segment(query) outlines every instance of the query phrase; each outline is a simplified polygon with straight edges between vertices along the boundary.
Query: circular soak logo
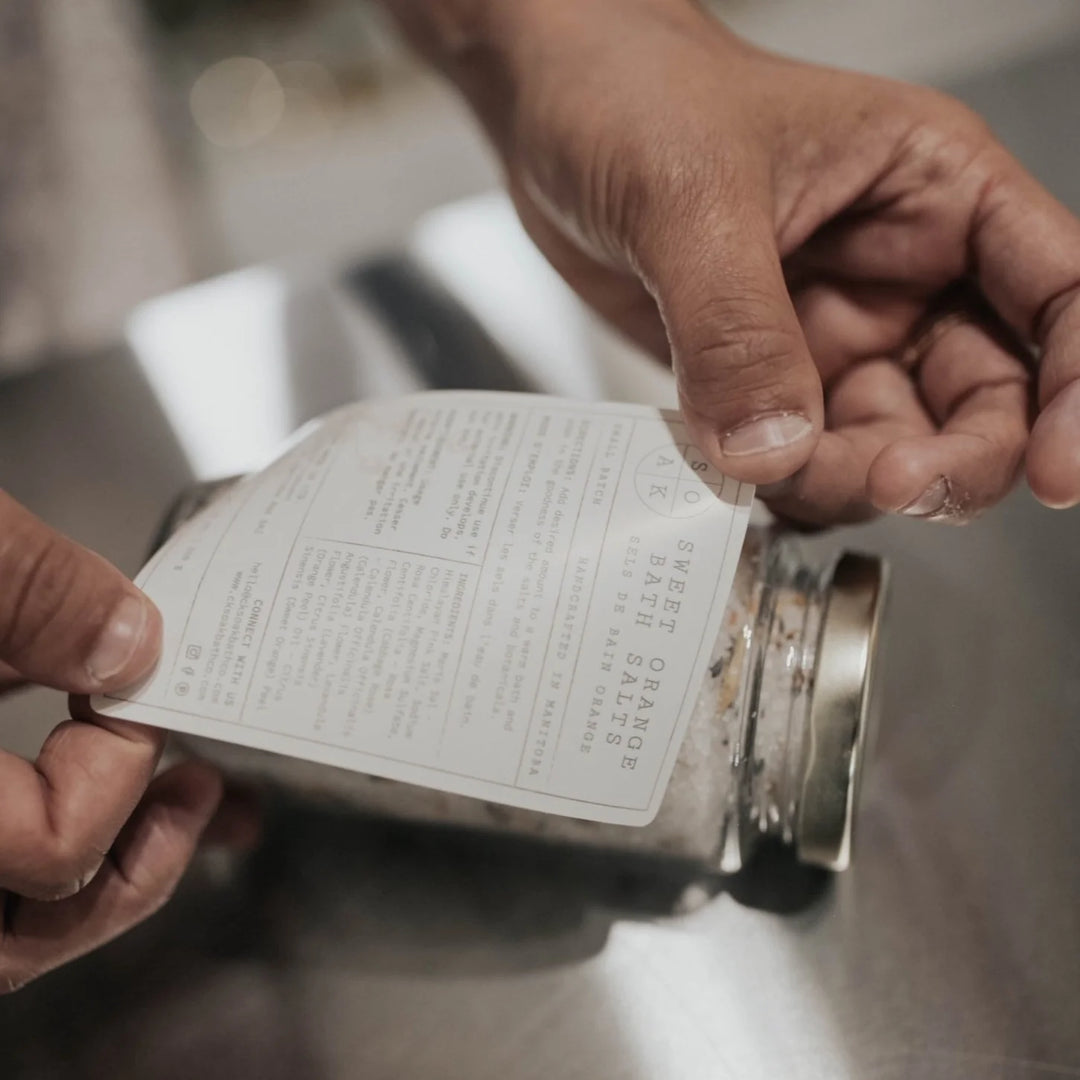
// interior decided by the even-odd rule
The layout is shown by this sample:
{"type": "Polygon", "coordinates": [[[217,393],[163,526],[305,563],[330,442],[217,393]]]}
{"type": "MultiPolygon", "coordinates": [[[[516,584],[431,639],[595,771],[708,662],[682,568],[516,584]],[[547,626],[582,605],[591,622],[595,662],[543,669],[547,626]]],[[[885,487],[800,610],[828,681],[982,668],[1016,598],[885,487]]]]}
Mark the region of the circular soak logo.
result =
{"type": "Polygon", "coordinates": [[[642,460],[635,471],[635,486],[639,497],[648,508],[669,517],[689,517],[707,510],[723,490],[724,478],[693,445],[681,443],[663,446],[649,453],[642,460]]]}

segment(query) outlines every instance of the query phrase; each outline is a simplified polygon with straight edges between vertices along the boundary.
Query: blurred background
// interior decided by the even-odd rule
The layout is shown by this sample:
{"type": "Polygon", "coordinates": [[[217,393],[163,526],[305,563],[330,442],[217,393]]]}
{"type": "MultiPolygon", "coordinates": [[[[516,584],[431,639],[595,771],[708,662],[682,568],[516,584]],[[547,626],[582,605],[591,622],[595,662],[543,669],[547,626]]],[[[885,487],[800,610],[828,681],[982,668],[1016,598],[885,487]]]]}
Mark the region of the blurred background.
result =
{"type": "MultiPolygon", "coordinates": [[[[5,149],[0,178],[0,369],[28,366],[52,355],[95,348],[115,340],[127,312],[141,299],[235,267],[297,255],[350,259],[398,241],[424,209],[497,185],[497,168],[460,101],[402,49],[377,5],[361,0],[6,0],[0,9],[0,135],[5,149]]],[[[971,0],[890,2],[880,0],[715,0],[716,10],[734,29],[765,45],[803,57],[956,88],[977,105],[989,105],[1007,140],[1037,159],[1049,150],[1030,137],[1021,115],[980,86],[980,77],[1053,49],[1067,58],[1067,41],[1080,32],[1080,6],[1071,0],[971,0]]],[[[1045,119],[1062,106],[1040,63],[1025,77],[1045,119]]],[[[1067,197],[1078,194],[1076,170],[1046,169],[1067,197]]]]}

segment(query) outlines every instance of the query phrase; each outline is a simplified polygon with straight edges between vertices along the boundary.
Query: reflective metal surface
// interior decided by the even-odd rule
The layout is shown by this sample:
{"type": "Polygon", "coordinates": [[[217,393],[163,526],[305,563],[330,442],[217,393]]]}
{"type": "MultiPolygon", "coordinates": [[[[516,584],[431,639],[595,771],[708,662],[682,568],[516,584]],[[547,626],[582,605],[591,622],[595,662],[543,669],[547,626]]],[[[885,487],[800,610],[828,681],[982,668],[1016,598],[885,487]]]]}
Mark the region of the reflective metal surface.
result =
{"type": "MultiPolygon", "coordinates": [[[[823,541],[884,553],[893,565],[895,586],[883,655],[884,698],[876,745],[868,756],[853,869],[831,882],[770,874],[730,882],[715,895],[593,864],[437,833],[359,823],[355,818],[282,804],[273,806],[263,846],[244,861],[204,858],[160,916],[106,949],[0,1002],[0,1074],[7,1080],[65,1077],[154,1078],[323,1078],[667,1080],[1028,1080],[1080,1075],[1080,646],[1080,514],[1051,514],[1022,493],[967,530],[892,520],[823,541]]],[[[120,350],[80,365],[50,369],[0,386],[0,483],[58,525],[133,571],[166,504],[196,471],[130,354],[120,350]]],[[[281,352],[266,379],[281,379],[290,424],[356,389],[355,353],[327,314],[326,296],[292,294],[281,352]]],[[[60,696],[35,691],[0,703],[0,739],[28,752],[65,706],[60,696]]],[[[1045,72],[1020,72],[1005,102],[1037,110],[1045,72]]],[[[240,431],[253,405],[241,383],[226,403],[240,431]]]]}

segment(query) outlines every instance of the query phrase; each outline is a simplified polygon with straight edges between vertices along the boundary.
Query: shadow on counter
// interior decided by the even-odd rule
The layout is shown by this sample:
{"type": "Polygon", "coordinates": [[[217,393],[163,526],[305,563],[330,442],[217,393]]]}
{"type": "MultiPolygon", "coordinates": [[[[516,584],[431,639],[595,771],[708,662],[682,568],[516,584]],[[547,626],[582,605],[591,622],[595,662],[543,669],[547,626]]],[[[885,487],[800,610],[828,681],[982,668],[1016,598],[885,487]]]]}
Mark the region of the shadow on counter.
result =
{"type": "Polygon", "coordinates": [[[781,846],[764,847],[750,865],[737,875],[704,878],[672,863],[624,857],[442,827],[373,820],[347,810],[328,810],[275,791],[269,804],[266,842],[234,870],[237,888],[256,903],[265,922],[262,937],[284,950],[296,950],[305,960],[399,971],[449,970],[458,973],[524,970],[578,961],[599,951],[616,919],[648,919],[683,914],[725,892],[741,904],[780,914],[798,914],[816,903],[827,892],[832,874],[800,864],[781,846]]]}
{"type": "Polygon", "coordinates": [[[773,912],[797,913],[817,904],[829,888],[831,874],[795,865],[786,852],[768,848],[738,876],[703,880],[662,864],[625,861],[529,841],[363,818],[354,813],[312,806],[280,791],[268,796],[263,841],[247,855],[204,853],[163,912],[117,941],[8,998],[0,1012],[0,1043],[14,1053],[7,1080],[63,1074],[119,1080],[187,1076],[196,1065],[204,1080],[245,1074],[266,1079],[323,1076],[302,1010],[294,1006],[298,972],[438,976],[507,975],[580,964],[602,952],[615,922],[676,916],[722,895],[773,912]]]}

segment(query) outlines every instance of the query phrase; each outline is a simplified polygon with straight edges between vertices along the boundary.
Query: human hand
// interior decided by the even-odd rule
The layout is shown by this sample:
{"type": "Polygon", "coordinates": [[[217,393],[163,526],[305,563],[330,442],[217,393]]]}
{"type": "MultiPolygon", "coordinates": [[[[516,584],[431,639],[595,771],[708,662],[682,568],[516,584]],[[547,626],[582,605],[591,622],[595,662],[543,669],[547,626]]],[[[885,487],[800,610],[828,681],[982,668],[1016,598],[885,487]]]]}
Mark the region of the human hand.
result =
{"type": "Polygon", "coordinates": [[[416,41],[457,81],[484,122],[505,163],[510,188],[527,230],[579,295],[632,338],[674,365],[684,416],[697,443],[726,474],[760,484],[775,510],[806,522],[852,521],[884,510],[949,521],[965,521],[1008,493],[1027,455],[1027,480],[1042,502],[1063,507],[1080,502],[1080,223],[1033,180],[965,106],[932,90],[786,60],[747,46],[687,0],[525,0],[510,4],[480,0],[389,0],[416,41]],[[1040,353],[1037,392],[1029,373],[1040,353]]]}
{"type": "MultiPolygon", "coordinates": [[[[84,706],[78,719],[59,724],[45,742],[35,764],[0,751],[0,993],[16,989],[29,980],[108,941],[153,913],[170,895],[203,835],[213,830],[224,840],[247,840],[255,827],[251,809],[240,805],[218,813],[223,791],[221,778],[204,763],[188,762],[152,779],[166,736],[162,731],[91,714],[84,706]]],[[[0,690],[26,680],[82,696],[131,684],[153,666],[160,647],[161,619],[153,605],[116,569],[96,555],[57,534],[0,491],[0,690]]]]}

